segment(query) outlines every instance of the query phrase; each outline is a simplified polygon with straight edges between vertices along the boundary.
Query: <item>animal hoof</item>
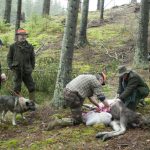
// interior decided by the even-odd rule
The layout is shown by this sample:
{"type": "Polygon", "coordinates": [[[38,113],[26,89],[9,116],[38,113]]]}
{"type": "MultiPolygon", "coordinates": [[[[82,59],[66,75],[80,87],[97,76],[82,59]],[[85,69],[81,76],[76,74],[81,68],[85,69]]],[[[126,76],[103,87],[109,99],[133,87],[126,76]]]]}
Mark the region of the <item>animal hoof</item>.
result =
{"type": "Polygon", "coordinates": [[[26,120],[26,117],[23,117],[24,120],[26,120]]]}
{"type": "Polygon", "coordinates": [[[104,141],[108,140],[109,139],[111,138],[107,135],[109,134],[105,134],[102,139],[104,141]]]}
{"type": "Polygon", "coordinates": [[[14,127],[15,126],[18,125],[16,123],[12,123],[14,127]]]}
{"type": "Polygon", "coordinates": [[[104,134],[100,132],[96,134],[96,138],[104,138],[102,137],[106,134],[104,134]]]}

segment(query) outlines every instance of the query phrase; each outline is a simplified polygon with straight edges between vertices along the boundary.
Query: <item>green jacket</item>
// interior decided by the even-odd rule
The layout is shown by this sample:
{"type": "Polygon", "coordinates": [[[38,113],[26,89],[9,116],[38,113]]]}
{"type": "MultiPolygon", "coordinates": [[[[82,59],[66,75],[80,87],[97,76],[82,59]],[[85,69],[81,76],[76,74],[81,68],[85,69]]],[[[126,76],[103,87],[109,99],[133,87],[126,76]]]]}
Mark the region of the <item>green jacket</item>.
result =
{"type": "Polygon", "coordinates": [[[26,41],[24,42],[16,42],[10,46],[10,47],[7,57],[7,62],[10,69],[19,70],[27,73],[31,73],[35,66],[35,55],[33,46],[26,41]]]}
{"type": "Polygon", "coordinates": [[[129,75],[128,73],[128,78],[129,79],[125,80],[125,84],[126,86],[124,90],[123,85],[123,79],[121,78],[119,78],[119,85],[117,93],[119,94],[119,98],[121,99],[125,99],[132,95],[132,94],[134,90],[138,90],[139,94],[145,96],[145,97],[148,96],[149,92],[149,88],[148,86],[140,76],[136,73],[132,71],[130,71],[129,75]]]}

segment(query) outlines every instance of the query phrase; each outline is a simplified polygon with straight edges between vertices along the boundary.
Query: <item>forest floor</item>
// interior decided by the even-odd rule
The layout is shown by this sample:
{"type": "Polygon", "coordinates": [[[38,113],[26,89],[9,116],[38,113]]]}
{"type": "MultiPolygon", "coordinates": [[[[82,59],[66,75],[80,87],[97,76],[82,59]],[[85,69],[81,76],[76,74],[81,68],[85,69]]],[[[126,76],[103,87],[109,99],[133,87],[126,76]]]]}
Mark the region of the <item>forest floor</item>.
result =
{"type": "MultiPolygon", "coordinates": [[[[55,118],[69,117],[70,113],[69,110],[53,110],[49,105],[49,100],[51,97],[46,93],[37,91],[37,99],[39,102],[42,98],[45,102],[40,103],[40,107],[34,112],[25,112],[26,120],[22,120],[20,116],[17,117],[17,121],[18,125],[14,127],[11,123],[11,118],[12,114],[7,114],[7,122],[0,124],[0,149],[4,150],[8,149],[39,150],[103,150],[150,150],[150,128],[147,127],[143,128],[128,129],[125,134],[111,139],[105,142],[95,138],[96,133],[100,131],[109,131],[112,129],[102,125],[90,126],[86,126],[82,124],[78,126],[61,128],[57,128],[51,131],[45,131],[46,128],[49,122],[55,118]]],[[[75,75],[87,72],[99,72],[101,68],[105,68],[108,72],[108,83],[103,90],[105,94],[108,98],[114,98],[118,84],[118,79],[116,76],[116,69],[119,64],[124,64],[131,67],[133,63],[133,57],[135,45],[136,29],[138,24],[137,21],[139,14],[134,12],[136,6],[130,5],[123,5],[125,6],[116,7],[106,11],[104,24],[95,25],[99,17],[99,12],[90,12],[89,17],[89,23],[87,32],[88,40],[90,44],[83,48],[76,48],[74,53],[73,68],[74,75],[75,75]]],[[[41,24],[35,23],[40,27],[34,27],[34,22],[32,22],[33,30],[28,40],[34,45],[38,45],[42,39],[46,38],[43,48],[37,58],[37,65],[42,60],[50,56],[51,60],[55,62],[57,60],[59,63],[59,53],[61,48],[61,44],[63,32],[63,26],[53,20],[49,24],[45,23],[41,30],[41,24]],[[50,42],[46,40],[50,38],[50,42]],[[37,28],[38,32],[34,31],[37,28]],[[47,29],[44,29],[46,25],[47,29]]],[[[147,103],[146,107],[139,107],[137,111],[141,112],[143,115],[150,114],[150,98],[145,99],[147,103]]],[[[12,29],[9,33],[5,33],[1,35],[5,42],[11,43],[13,40],[13,33],[12,29]]],[[[8,48],[0,50],[2,62],[2,66],[6,67],[6,56],[8,48]]],[[[148,70],[136,70],[141,74],[148,84],[150,84],[148,70]]],[[[3,95],[8,89],[2,89],[6,86],[4,84],[1,91],[3,95]]],[[[51,61],[49,66],[42,67],[50,70],[52,65],[51,61]]],[[[44,63],[48,64],[47,59],[44,63]]],[[[37,23],[37,18],[34,19],[37,23]]],[[[45,85],[47,81],[43,83],[45,85]]],[[[57,21],[61,19],[57,19],[57,21]]]]}
{"type": "MultiPolygon", "coordinates": [[[[95,138],[96,133],[103,131],[108,131],[113,130],[109,127],[106,127],[103,125],[86,126],[82,124],[78,126],[73,126],[62,128],[56,128],[50,131],[46,131],[46,128],[49,122],[55,118],[68,117],[70,113],[69,110],[60,110],[54,111],[48,105],[50,104],[46,104],[40,108],[35,112],[29,112],[25,114],[26,120],[22,120],[18,115],[17,121],[18,125],[16,126],[12,126],[11,121],[11,113],[7,119],[7,122],[0,124],[0,149],[3,150],[7,149],[40,150],[79,150],[102,150],[100,149],[109,150],[150,150],[150,127],[139,128],[129,129],[127,131],[124,135],[118,136],[109,140],[105,142],[95,138]]],[[[139,107],[138,111],[143,114],[150,114],[150,99],[146,99],[147,103],[146,107],[139,107]]]]}

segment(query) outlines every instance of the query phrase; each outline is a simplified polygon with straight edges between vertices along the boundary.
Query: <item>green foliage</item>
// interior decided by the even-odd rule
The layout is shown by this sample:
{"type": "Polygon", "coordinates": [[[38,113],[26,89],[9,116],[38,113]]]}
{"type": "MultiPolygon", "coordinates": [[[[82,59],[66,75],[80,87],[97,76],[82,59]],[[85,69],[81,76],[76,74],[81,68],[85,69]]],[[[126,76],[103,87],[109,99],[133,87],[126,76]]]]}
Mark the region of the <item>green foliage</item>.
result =
{"type": "Polygon", "coordinates": [[[56,34],[58,34],[62,33],[63,29],[63,27],[61,23],[62,22],[58,22],[56,17],[54,18],[47,17],[45,18],[40,17],[42,16],[33,15],[29,21],[24,25],[24,29],[25,27],[29,33],[29,39],[28,37],[29,42],[31,42],[35,47],[39,47],[41,44],[41,42],[52,41],[50,42],[55,41],[56,41],[58,37],[57,36],[56,34]]]}
{"type": "Polygon", "coordinates": [[[114,37],[119,36],[120,31],[122,28],[122,26],[118,25],[114,24],[116,25],[109,25],[108,23],[108,25],[98,28],[90,28],[88,31],[88,37],[91,39],[106,41],[114,37]]]}
{"type": "Polygon", "coordinates": [[[4,33],[9,31],[10,24],[9,26],[9,24],[5,24],[5,22],[1,20],[0,21],[0,33],[4,33]]]}
{"type": "Polygon", "coordinates": [[[53,56],[53,54],[42,53],[44,54],[40,55],[37,61],[37,66],[38,70],[36,70],[33,74],[34,80],[35,78],[36,85],[36,89],[39,91],[41,91],[49,93],[52,95],[53,93],[53,89],[54,91],[55,84],[57,73],[58,65],[58,61],[57,57],[53,56]]]}
{"type": "Polygon", "coordinates": [[[77,62],[73,64],[73,75],[76,76],[80,74],[89,73],[91,70],[91,66],[87,64],[85,64],[82,62],[77,62]]]}
{"type": "Polygon", "coordinates": [[[57,141],[53,138],[49,138],[43,141],[37,141],[34,143],[32,143],[31,147],[30,145],[30,150],[36,150],[34,149],[38,150],[41,150],[42,147],[45,147],[49,145],[50,144],[52,144],[56,142],[57,141]]]}
{"type": "Polygon", "coordinates": [[[46,70],[41,70],[43,71],[38,71],[38,73],[34,72],[33,75],[34,79],[36,83],[36,90],[46,92],[50,92],[52,94],[54,89],[56,78],[57,72],[53,71],[55,72],[50,72],[46,70]]]}
{"type": "Polygon", "coordinates": [[[14,149],[18,148],[18,146],[22,141],[18,139],[11,139],[7,141],[0,141],[0,145],[4,145],[0,148],[5,149],[14,149]]]}
{"type": "Polygon", "coordinates": [[[146,98],[145,100],[146,104],[150,105],[150,98],[146,98]]]}

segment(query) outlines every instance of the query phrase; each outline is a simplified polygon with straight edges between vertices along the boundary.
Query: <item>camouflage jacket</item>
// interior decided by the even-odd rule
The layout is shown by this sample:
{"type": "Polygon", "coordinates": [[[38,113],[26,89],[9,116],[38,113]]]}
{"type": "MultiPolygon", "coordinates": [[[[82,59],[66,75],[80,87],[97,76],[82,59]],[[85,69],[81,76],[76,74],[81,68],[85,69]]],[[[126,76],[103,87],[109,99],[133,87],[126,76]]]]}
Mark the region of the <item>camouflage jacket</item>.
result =
{"type": "Polygon", "coordinates": [[[24,42],[16,42],[10,46],[10,48],[7,56],[7,60],[8,66],[10,69],[19,70],[25,72],[32,72],[33,68],[34,70],[35,64],[35,55],[33,46],[26,41],[24,42]]]}
{"type": "Polygon", "coordinates": [[[130,96],[133,92],[135,90],[139,90],[137,91],[141,94],[145,92],[148,94],[149,92],[149,88],[148,86],[140,76],[136,73],[132,71],[131,70],[126,81],[125,79],[123,84],[123,78],[119,78],[119,85],[117,93],[121,96],[118,97],[121,99],[125,99],[130,96]],[[125,88],[124,86],[125,84],[125,88]]]}

